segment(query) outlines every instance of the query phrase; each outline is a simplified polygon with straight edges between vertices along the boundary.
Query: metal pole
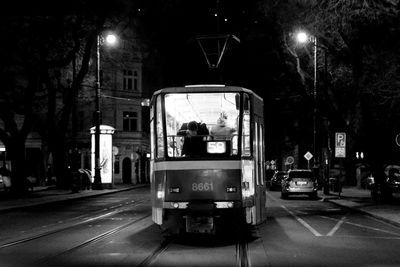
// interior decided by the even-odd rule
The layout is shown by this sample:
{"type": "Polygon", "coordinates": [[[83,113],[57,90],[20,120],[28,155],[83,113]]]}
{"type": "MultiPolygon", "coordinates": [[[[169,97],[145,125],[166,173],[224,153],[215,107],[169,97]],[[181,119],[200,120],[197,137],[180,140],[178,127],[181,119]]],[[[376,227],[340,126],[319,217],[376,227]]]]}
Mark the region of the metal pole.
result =
{"type": "Polygon", "coordinates": [[[317,154],[316,153],[316,131],[317,133],[316,126],[317,104],[317,39],[314,35],[314,86],[313,95],[314,101],[313,120],[313,145],[314,163],[314,167],[316,167],[316,162],[318,158],[317,154]]]}
{"type": "MultiPolygon", "coordinates": [[[[327,150],[326,167],[326,171],[323,190],[325,195],[329,195],[329,167],[331,159],[330,156],[331,151],[330,150],[330,142],[329,129],[329,125],[326,126],[327,132],[327,150]]],[[[324,81],[325,91],[326,93],[328,89],[327,80],[327,52],[325,48],[324,50],[324,81]]]]}
{"type": "Polygon", "coordinates": [[[95,107],[96,109],[94,118],[95,122],[95,153],[94,182],[92,188],[98,190],[102,189],[101,177],[100,156],[100,123],[101,119],[100,104],[100,43],[101,39],[100,35],[97,36],[96,57],[96,79],[95,88],[96,92],[95,99],[95,107]]]}

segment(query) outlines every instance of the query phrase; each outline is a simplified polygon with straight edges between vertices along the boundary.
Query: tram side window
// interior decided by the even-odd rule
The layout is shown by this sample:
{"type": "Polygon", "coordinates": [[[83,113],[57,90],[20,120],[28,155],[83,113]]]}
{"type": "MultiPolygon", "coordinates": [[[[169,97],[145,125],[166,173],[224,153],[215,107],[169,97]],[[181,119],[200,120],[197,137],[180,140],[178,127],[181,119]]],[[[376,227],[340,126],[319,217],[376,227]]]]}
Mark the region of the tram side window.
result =
{"type": "Polygon", "coordinates": [[[166,119],[167,135],[167,140],[168,150],[167,152],[169,157],[178,157],[182,156],[182,152],[183,136],[180,136],[176,134],[177,130],[180,126],[179,123],[173,115],[172,115],[167,111],[166,110],[167,121],[166,119]]]}
{"type": "Polygon", "coordinates": [[[151,159],[154,159],[155,153],[154,149],[155,147],[154,129],[154,110],[152,106],[150,109],[150,131],[151,153],[151,159]]]}
{"type": "Polygon", "coordinates": [[[157,145],[157,157],[164,157],[164,135],[163,130],[162,113],[161,96],[158,96],[157,98],[156,109],[156,135],[157,141],[156,139],[157,145]]]}
{"type": "Polygon", "coordinates": [[[245,94],[244,97],[244,109],[242,125],[242,147],[243,151],[242,152],[243,156],[250,156],[251,154],[250,134],[250,100],[247,94],[245,94]]]}

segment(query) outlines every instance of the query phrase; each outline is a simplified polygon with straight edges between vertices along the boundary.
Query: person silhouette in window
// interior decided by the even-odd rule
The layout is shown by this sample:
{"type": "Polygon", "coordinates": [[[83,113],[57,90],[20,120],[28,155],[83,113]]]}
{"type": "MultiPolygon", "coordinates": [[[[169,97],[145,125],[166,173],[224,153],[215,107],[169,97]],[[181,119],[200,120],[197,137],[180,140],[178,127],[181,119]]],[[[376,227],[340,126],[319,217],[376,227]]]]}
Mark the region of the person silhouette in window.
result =
{"type": "Polygon", "coordinates": [[[234,131],[235,133],[235,129],[228,126],[227,125],[227,117],[226,113],[223,112],[218,119],[216,125],[212,127],[210,133],[214,140],[230,140],[233,133],[234,131]]]}
{"type": "Polygon", "coordinates": [[[187,156],[197,156],[204,155],[206,151],[206,144],[204,140],[209,133],[208,129],[204,123],[197,123],[196,121],[192,121],[188,123],[184,123],[181,128],[178,132],[178,135],[185,136],[182,151],[182,155],[187,156]]]}

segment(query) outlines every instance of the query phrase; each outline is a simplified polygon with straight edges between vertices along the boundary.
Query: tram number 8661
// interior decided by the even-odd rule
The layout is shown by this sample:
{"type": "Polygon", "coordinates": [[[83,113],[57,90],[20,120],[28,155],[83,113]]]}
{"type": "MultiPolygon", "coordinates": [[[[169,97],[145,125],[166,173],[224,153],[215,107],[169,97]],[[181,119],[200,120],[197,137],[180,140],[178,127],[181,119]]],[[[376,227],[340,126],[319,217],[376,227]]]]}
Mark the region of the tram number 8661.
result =
{"type": "Polygon", "coordinates": [[[207,183],[207,182],[205,183],[192,183],[192,191],[213,191],[213,184],[211,183],[207,183]]]}

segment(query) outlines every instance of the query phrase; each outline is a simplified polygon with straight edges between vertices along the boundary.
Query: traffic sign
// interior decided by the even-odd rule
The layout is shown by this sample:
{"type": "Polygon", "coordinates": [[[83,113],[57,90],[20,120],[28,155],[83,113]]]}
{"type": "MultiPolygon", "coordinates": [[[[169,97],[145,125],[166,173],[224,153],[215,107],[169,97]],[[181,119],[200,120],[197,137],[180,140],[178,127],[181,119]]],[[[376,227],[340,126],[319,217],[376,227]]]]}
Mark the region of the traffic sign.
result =
{"type": "Polygon", "coordinates": [[[295,157],[289,156],[286,158],[285,165],[290,165],[294,163],[294,158],[295,157]]]}
{"type": "Polygon", "coordinates": [[[396,143],[399,147],[400,145],[400,134],[397,134],[395,140],[396,143]]]}
{"type": "Polygon", "coordinates": [[[313,156],[310,152],[307,152],[304,156],[306,159],[307,160],[309,161],[309,159],[310,161],[313,156]]]}
{"type": "Polygon", "coordinates": [[[340,158],[345,158],[346,156],[346,133],[342,132],[336,132],[335,135],[335,157],[340,158]]]}

